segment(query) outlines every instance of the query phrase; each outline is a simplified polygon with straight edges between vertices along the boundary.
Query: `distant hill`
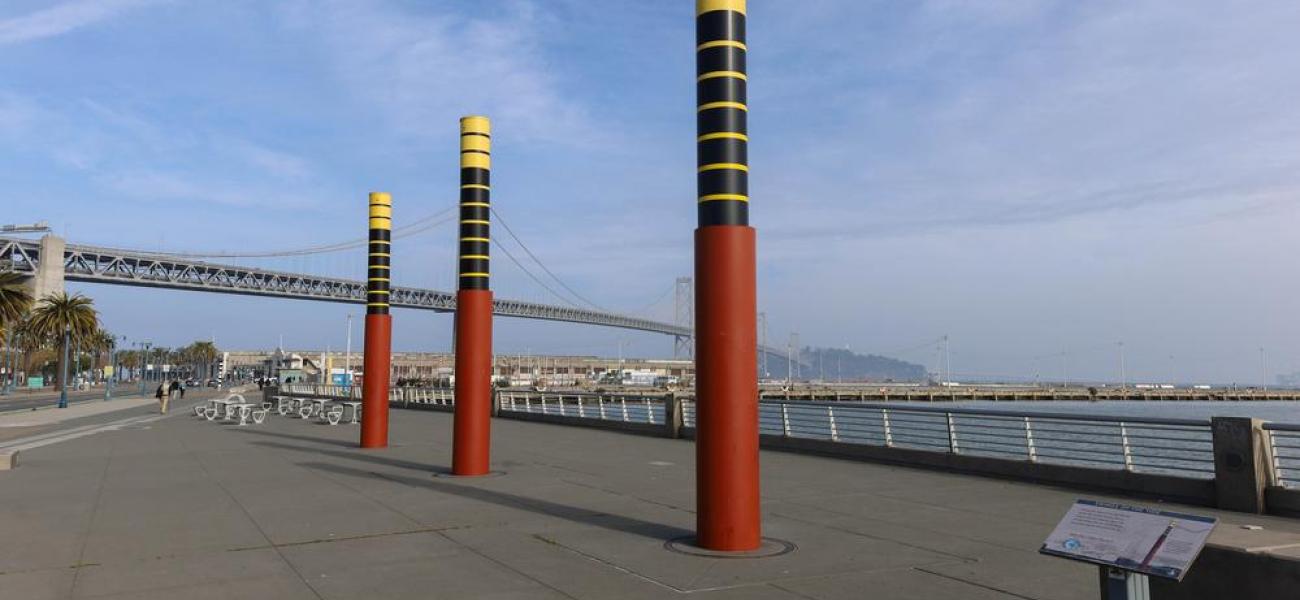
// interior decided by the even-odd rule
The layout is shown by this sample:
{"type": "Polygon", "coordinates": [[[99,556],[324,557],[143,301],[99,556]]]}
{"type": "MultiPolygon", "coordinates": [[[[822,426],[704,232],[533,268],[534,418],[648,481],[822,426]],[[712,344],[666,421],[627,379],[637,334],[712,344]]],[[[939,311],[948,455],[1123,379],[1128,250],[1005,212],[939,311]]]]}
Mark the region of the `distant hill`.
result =
{"type": "MultiPolygon", "coordinates": [[[[927,377],[925,366],[882,356],[857,354],[845,349],[804,347],[799,353],[804,366],[796,371],[799,379],[806,380],[821,379],[824,372],[824,381],[835,381],[840,378],[844,381],[907,382],[924,381],[927,377]]],[[[786,379],[787,363],[786,359],[769,356],[767,360],[767,373],[763,378],[776,379],[786,379]]]]}

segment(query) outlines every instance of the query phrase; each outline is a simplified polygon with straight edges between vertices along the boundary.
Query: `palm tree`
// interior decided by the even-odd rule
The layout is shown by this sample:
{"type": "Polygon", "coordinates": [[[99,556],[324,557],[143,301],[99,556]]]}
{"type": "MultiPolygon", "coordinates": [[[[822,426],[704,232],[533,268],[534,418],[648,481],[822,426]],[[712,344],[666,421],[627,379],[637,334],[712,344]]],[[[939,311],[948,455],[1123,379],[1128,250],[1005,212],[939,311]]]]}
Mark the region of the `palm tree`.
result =
{"type": "MultiPolygon", "coordinates": [[[[66,369],[62,363],[69,337],[84,339],[98,328],[98,315],[90,298],[80,294],[69,295],[65,291],[47,296],[39,301],[33,311],[30,320],[31,329],[37,334],[47,339],[56,340],[59,347],[59,371],[61,380],[66,369]]],[[[65,386],[65,381],[60,380],[58,384],[60,391],[65,386]]]]}
{"type": "Polygon", "coordinates": [[[209,371],[212,362],[216,360],[218,351],[214,343],[210,341],[195,341],[189,348],[194,360],[204,366],[201,378],[206,380],[210,375],[209,371]]]}
{"type": "Polygon", "coordinates": [[[32,303],[32,296],[24,282],[24,278],[15,272],[1,272],[0,277],[0,325],[18,321],[27,313],[32,303]]]}

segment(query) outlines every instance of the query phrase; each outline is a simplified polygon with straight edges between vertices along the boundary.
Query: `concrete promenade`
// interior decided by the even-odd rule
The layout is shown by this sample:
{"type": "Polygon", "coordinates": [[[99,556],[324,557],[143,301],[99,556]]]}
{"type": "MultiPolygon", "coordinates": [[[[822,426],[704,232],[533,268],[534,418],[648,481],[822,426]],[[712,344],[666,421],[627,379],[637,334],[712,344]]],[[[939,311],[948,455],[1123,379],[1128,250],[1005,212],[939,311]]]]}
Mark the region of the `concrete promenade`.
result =
{"type": "MultiPolygon", "coordinates": [[[[494,466],[506,474],[477,480],[436,477],[450,462],[450,414],[394,410],[391,448],[374,452],[356,449],[357,428],[273,416],[262,426],[239,427],[198,420],[185,414],[189,402],[178,405],[171,416],[26,451],[20,468],[0,474],[0,598],[312,599],[378,598],[787,599],[1010,599],[1092,600],[1097,597],[1095,568],[1037,555],[1040,542],[1074,498],[1101,496],[988,479],[786,453],[763,453],[765,534],[798,544],[794,553],[763,559],[711,559],[678,554],[665,549],[665,541],[690,534],[694,525],[693,445],[686,441],[511,420],[494,420],[494,466]]],[[[1225,518],[1224,528],[1247,522],[1280,531],[1300,531],[1298,521],[1187,508],[1225,518]]]]}

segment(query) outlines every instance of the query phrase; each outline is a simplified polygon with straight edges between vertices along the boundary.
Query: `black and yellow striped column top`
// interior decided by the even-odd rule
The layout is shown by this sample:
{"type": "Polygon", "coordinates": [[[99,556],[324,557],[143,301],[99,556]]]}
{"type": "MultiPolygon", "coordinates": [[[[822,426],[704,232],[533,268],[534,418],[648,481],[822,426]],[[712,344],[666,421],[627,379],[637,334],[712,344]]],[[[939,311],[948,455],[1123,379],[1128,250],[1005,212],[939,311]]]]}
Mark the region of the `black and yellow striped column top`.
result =
{"type": "Polygon", "coordinates": [[[459,289],[466,290],[489,290],[490,199],[490,123],[488,118],[481,116],[469,116],[460,120],[461,149],[460,170],[459,289]]]}
{"type": "Polygon", "coordinates": [[[746,0],[697,0],[697,107],[698,225],[748,225],[747,99],[746,48],[745,42],[746,0]]]}
{"type": "Polygon", "coordinates": [[[391,250],[391,194],[373,191],[369,196],[369,234],[367,296],[367,314],[389,314],[391,250]]]}

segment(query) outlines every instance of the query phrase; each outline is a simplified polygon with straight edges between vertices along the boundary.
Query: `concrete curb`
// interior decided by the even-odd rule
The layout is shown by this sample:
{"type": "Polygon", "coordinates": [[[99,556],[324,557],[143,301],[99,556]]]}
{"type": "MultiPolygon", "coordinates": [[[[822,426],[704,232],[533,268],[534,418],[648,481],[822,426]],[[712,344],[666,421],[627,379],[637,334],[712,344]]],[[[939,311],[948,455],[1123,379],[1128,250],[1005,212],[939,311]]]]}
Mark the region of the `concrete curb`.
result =
{"type": "Polygon", "coordinates": [[[0,471],[10,470],[18,467],[19,463],[18,459],[19,455],[19,450],[11,450],[9,451],[0,451],[0,471]]]}

